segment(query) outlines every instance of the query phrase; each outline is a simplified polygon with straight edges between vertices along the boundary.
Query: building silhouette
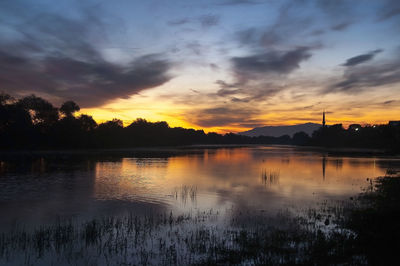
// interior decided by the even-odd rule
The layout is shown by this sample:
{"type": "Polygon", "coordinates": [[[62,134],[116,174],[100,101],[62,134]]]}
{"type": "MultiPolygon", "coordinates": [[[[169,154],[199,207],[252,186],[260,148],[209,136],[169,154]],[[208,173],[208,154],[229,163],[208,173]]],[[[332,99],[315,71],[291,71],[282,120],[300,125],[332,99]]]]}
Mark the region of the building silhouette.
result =
{"type": "Polygon", "coordinates": [[[400,124],[400,120],[398,121],[389,121],[388,125],[391,126],[399,126],[400,124]]]}

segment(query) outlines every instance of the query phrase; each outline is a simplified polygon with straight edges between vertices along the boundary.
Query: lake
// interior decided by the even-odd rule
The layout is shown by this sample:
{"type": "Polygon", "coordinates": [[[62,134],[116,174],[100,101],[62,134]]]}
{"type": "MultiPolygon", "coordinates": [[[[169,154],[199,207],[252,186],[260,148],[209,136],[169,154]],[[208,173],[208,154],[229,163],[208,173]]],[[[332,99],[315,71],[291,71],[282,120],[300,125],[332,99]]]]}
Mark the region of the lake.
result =
{"type": "Polygon", "coordinates": [[[272,213],[284,209],[293,210],[307,208],[325,200],[338,200],[347,199],[355,195],[368,185],[367,179],[383,175],[394,168],[399,168],[400,160],[393,158],[342,156],[328,155],[324,152],[303,148],[276,146],[252,146],[228,148],[185,148],[176,153],[154,152],[131,156],[124,155],[84,156],[71,154],[67,156],[37,155],[29,159],[3,159],[0,163],[0,195],[1,229],[6,230],[17,222],[29,226],[52,222],[56,219],[72,217],[79,219],[85,219],[105,215],[118,215],[128,213],[143,214],[154,212],[175,214],[213,210],[224,215],[240,212],[257,212],[272,213]]]}

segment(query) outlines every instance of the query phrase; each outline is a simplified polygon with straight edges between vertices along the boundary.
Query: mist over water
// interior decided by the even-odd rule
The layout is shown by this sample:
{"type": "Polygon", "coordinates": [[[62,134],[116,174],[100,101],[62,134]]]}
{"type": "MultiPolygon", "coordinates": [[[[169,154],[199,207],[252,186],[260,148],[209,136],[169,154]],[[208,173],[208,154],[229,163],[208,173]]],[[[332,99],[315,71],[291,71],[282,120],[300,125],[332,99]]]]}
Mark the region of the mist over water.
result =
{"type": "Polygon", "coordinates": [[[266,146],[255,147],[199,149],[194,153],[190,151],[172,156],[123,157],[118,156],[62,158],[41,157],[22,161],[4,160],[0,162],[0,210],[3,216],[0,221],[1,229],[5,230],[15,223],[20,223],[33,226],[44,223],[50,223],[58,219],[75,218],[83,220],[105,215],[116,215],[130,213],[137,215],[152,213],[172,213],[177,214],[212,210],[224,215],[234,215],[239,212],[260,213],[271,213],[284,209],[306,208],[324,200],[337,200],[346,199],[357,194],[367,183],[366,179],[384,175],[386,171],[399,166],[400,160],[370,157],[354,157],[328,156],[322,152],[290,147],[266,146]]]}

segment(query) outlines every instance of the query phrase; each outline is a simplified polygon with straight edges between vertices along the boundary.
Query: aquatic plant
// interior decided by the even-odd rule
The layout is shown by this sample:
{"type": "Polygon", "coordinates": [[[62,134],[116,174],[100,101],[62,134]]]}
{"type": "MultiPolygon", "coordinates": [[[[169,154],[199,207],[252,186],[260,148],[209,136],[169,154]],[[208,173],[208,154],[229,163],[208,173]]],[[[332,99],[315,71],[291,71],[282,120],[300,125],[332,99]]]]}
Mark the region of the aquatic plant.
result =
{"type": "Polygon", "coordinates": [[[270,185],[275,185],[279,183],[280,171],[281,170],[272,170],[268,171],[265,169],[264,169],[261,174],[261,179],[263,184],[265,185],[269,184],[270,185]]]}
{"type": "MultiPolygon", "coordinates": [[[[339,202],[322,201],[318,208],[307,209],[296,215],[287,210],[283,210],[274,215],[270,213],[228,210],[226,214],[221,214],[212,210],[176,215],[171,212],[160,214],[151,213],[141,216],[133,214],[118,216],[105,216],[86,221],[70,220],[60,220],[55,223],[30,230],[19,224],[11,230],[0,235],[0,265],[68,265],[72,264],[97,265],[189,265],[232,264],[271,265],[325,265],[348,264],[352,265],[369,264],[390,264],[396,258],[399,245],[400,233],[397,222],[400,217],[400,177],[383,177],[374,180],[372,190],[367,190],[355,198],[339,202]]],[[[181,187],[178,191],[180,195],[189,195],[196,192],[195,188],[181,187]]]]}

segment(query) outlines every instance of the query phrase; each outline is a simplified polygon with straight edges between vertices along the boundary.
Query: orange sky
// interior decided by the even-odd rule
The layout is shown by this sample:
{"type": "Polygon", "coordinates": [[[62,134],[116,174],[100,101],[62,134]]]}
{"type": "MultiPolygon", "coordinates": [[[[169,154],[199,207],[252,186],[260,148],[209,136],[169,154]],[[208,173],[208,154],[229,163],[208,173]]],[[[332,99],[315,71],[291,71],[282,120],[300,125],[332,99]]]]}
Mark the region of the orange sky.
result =
{"type": "MultiPolygon", "coordinates": [[[[400,105],[394,104],[381,104],[385,101],[385,97],[368,95],[361,96],[357,95],[343,97],[343,95],[332,95],[316,98],[312,97],[306,98],[300,101],[291,101],[287,103],[274,104],[270,106],[261,104],[257,106],[257,110],[255,113],[243,118],[244,123],[246,119],[258,121],[254,126],[241,125],[240,121],[218,126],[206,126],[198,123],[194,115],[198,109],[205,109],[221,103],[210,103],[201,101],[201,97],[211,97],[208,95],[202,96],[198,96],[198,103],[193,105],[189,104],[175,96],[171,98],[166,96],[161,98],[158,94],[160,89],[153,89],[147,92],[143,92],[139,95],[134,95],[128,99],[118,100],[106,105],[96,108],[83,108],[80,113],[86,113],[93,116],[97,122],[102,122],[116,118],[123,120],[125,127],[137,118],[144,118],[152,122],[159,121],[167,121],[171,127],[183,127],[188,128],[203,129],[207,132],[216,132],[220,133],[233,132],[239,132],[251,129],[256,126],[269,125],[291,125],[310,122],[321,123],[322,117],[322,110],[326,111],[326,116],[327,124],[331,124],[342,123],[345,127],[352,123],[369,124],[385,124],[390,120],[400,120],[400,105]],[[265,106],[265,113],[259,110],[265,106]]],[[[279,95],[270,100],[270,102],[279,101],[283,96],[279,95]]],[[[182,97],[184,99],[189,96],[183,94],[182,97]]],[[[227,114],[228,119],[233,114],[227,114]]],[[[222,115],[221,120],[225,120],[222,115]]]]}

